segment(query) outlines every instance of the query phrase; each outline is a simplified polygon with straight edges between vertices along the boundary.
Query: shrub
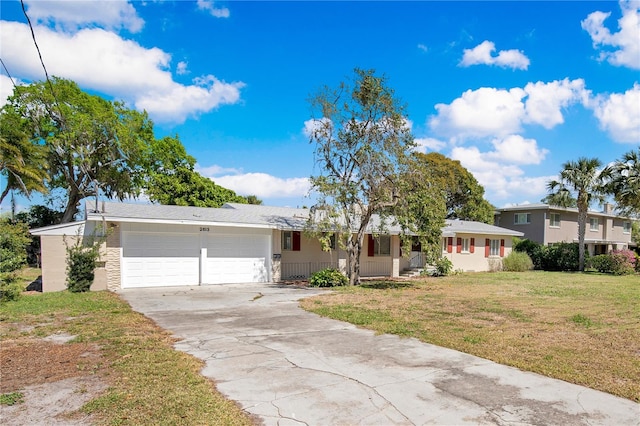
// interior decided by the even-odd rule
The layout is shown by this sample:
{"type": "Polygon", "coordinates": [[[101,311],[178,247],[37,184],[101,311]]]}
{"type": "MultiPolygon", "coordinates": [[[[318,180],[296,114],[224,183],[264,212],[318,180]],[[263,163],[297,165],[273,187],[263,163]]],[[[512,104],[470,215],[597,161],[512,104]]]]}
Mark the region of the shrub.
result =
{"type": "MultiPolygon", "coordinates": [[[[577,243],[556,243],[548,246],[542,246],[539,254],[540,258],[538,260],[541,269],[548,271],[575,271],[579,270],[579,251],[577,243]]],[[[537,265],[534,259],[534,265],[537,265]]]]}
{"type": "Polygon", "coordinates": [[[315,287],[327,287],[344,286],[348,284],[348,279],[343,273],[336,269],[332,268],[327,268],[322,270],[315,272],[311,275],[309,281],[309,285],[315,287]]]}
{"type": "Polygon", "coordinates": [[[529,255],[525,252],[512,251],[508,256],[503,259],[503,271],[522,272],[527,271],[533,269],[534,265],[529,255]]]}
{"type": "Polygon", "coordinates": [[[101,229],[96,229],[93,235],[85,239],[81,234],[76,235],[75,243],[71,245],[67,244],[66,238],[65,241],[67,256],[67,280],[66,282],[68,290],[72,292],[85,292],[89,291],[94,279],[94,271],[96,267],[99,256],[99,249],[106,236],[96,237],[96,232],[101,232],[101,229]]]}
{"type": "Polygon", "coordinates": [[[441,258],[435,261],[435,270],[432,276],[446,276],[450,275],[453,271],[453,265],[450,259],[445,257],[441,257],[441,258]]]}
{"type": "Polygon", "coordinates": [[[610,254],[611,258],[612,268],[611,272],[616,275],[627,275],[635,273],[636,259],[636,254],[629,250],[615,250],[610,254]]]}
{"type": "Polygon", "coordinates": [[[20,280],[16,273],[10,272],[12,273],[0,273],[0,303],[5,303],[11,301],[17,300],[21,295],[24,290],[24,286],[20,283],[20,280]]]}
{"type": "Polygon", "coordinates": [[[613,269],[613,260],[610,254],[602,254],[601,255],[597,255],[590,258],[587,263],[587,267],[593,269],[597,270],[598,272],[605,273],[611,273],[613,269]]]}
{"type": "Polygon", "coordinates": [[[503,264],[502,259],[493,258],[489,259],[488,258],[489,272],[498,272],[502,271],[503,267],[503,264]]]}
{"type": "Polygon", "coordinates": [[[0,219],[0,273],[6,273],[16,271],[26,264],[27,255],[26,246],[31,242],[27,226],[23,222],[12,223],[7,219],[0,219]]]}

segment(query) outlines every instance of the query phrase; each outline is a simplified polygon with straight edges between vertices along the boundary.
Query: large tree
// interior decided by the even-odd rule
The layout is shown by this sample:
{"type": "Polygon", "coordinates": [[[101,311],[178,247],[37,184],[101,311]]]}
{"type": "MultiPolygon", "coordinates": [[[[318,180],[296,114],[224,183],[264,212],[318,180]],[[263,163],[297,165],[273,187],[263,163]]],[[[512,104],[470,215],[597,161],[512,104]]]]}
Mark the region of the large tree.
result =
{"type": "Polygon", "coordinates": [[[145,193],[150,200],[161,204],[204,207],[219,207],[228,202],[247,203],[247,198],[238,195],[233,191],[217,185],[210,179],[203,176],[195,170],[195,158],[187,154],[186,150],[177,137],[165,137],[151,142],[147,182],[145,186],[145,193]]]}
{"type": "Polygon", "coordinates": [[[11,190],[16,191],[29,198],[32,192],[40,192],[44,193],[47,191],[46,184],[47,176],[46,151],[44,146],[36,141],[30,140],[25,123],[17,113],[8,108],[0,113],[0,173],[6,180],[6,185],[0,195],[0,204],[11,190]]]}
{"type": "Polygon", "coordinates": [[[585,249],[584,245],[587,215],[590,205],[595,202],[602,203],[606,193],[605,176],[601,169],[602,164],[598,158],[581,157],[576,161],[569,161],[563,164],[558,180],[551,180],[547,185],[550,195],[548,199],[551,204],[567,207],[573,198],[578,210],[578,234],[579,256],[579,270],[583,272],[585,264],[585,249]]]}
{"type": "Polygon", "coordinates": [[[442,190],[446,199],[447,219],[470,220],[493,224],[494,220],[494,208],[484,197],[484,189],[467,169],[463,167],[459,161],[453,160],[439,153],[432,152],[427,154],[415,153],[417,166],[416,171],[420,171],[426,181],[442,190]]]}
{"type": "Polygon", "coordinates": [[[605,174],[610,180],[608,187],[609,191],[613,196],[617,204],[617,208],[621,214],[629,216],[640,216],[640,148],[626,153],[617,161],[605,169],[605,174]]]}
{"type": "Polygon", "coordinates": [[[37,82],[30,85],[17,87],[2,112],[2,118],[11,114],[19,114],[24,126],[29,128],[28,134],[33,144],[44,144],[47,150],[49,173],[49,184],[51,188],[62,188],[66,193],[66,205],[62,221],[68,222],[73,220],[82,199],[99,191],[108,197],[122,199],[138,195],[144,181],[144,162],[149,144],[153,137],[153,125],[146,113],[129,109],[123,103],[110,101],[83,91],[72,81],[54,77],[50,82],[37,82]]]}
{"type": "Polygon", "coordinates": [[[339,228],[343,246],[347,252],[347,268],[350,285],[358,284],[360,279],[360,258],[366,233],[372,217],[377,213],[383,220],[395,212],[399,221],[407,231],[418,232],[423,235],[431,235],[440,231],[443,218],[423,216],[426,220],[411,220],[407,217],[419,213],[418,209],[396,209],[399,205],[409,199],[405,191],[412,185],[403,178],[410,176],[412,168],[412,149],[416,147],[405,117],[405,108],[398,100],[384,77],[377,76],[373,70],[355,69],[352,80],[340,83],[336,88],[324,87],[310,101],[314,113],[309,124],[310,142],[315,145],[315,156],[320,173],[310,178],[312,187],[318,194],[318,202],[310,216],[310,228],[317,233],[329,232],[339,228]]]}

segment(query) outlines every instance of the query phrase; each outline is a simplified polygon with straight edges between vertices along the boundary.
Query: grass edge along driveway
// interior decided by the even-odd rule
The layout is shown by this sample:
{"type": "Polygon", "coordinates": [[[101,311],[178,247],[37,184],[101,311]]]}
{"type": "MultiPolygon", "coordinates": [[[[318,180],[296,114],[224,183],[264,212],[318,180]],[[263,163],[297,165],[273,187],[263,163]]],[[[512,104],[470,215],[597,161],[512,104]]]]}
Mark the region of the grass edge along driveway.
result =
{"type": "Polygon", "coordinates": [[[133,311],[118,295],[108,292],[73,293],[57,292],[51,293],[24,295],[17,301],[3,304],[0,310],[0,337],[33,347],[42,337],[65,332],[76,337],[65,345],[90,343],[97,345],[104,360],[100,368],[93,372],[107,382],[108,389],[82,407],[80,411],[91,416],[96,424],[150,424],[249,425],[255,423],[235,402],[225,399],[216,389],[212,382],[200,375],[203,363],[195,357],[173,349],[174,338],[151,320],[133,311]]]}
{"type": "Polygon", "coordinates": [[[338,288],[334,292],[301,301],[302,308],[320,315],[348,322],[377,332],[417,338],[422,341],[472,354],[503,364],[596,389],[635,401],[640,403],[640,277],[636,275],[621,277],[592,273],[560,273],[533,271],[522,273],[469,273],[441,278],[423,278],[411,281],[381,281],[365,282],[362,286],[338,288]]]}

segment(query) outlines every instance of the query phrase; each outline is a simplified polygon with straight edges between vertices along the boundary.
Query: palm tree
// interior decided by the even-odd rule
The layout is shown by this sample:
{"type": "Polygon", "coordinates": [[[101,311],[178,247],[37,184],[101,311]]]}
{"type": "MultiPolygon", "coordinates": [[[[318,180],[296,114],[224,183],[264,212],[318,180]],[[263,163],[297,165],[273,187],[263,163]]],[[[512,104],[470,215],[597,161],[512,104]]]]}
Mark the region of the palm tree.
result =
{"type": "Polygon", "coordinates": [[[2,124],[0,131],[0,174],[6,178],[6,186],[0,196],[0,204],[11,190],[16,190],[29,198],[32,192],[47,193],[46,182],[48,176],[46,166],[46,156],[44,148],[40,145],[32,143],[24,132],[5,121],[6,115],[2,114],[2,124]]]}
{"type": "Polygon", "coordinates": [[[551,203],[564,207],[568,207],[568,200],[574,200],[578,210],[578,233],[579,255],[579,270],[583,272],[585,263],[585,251],[584,242],[585,238],[587,214],[589,206],[595,201],[604,202],[604,196],[606,189],[604,180],[606,175],[600,169],[602,164],[598,158],[581,157],[576,161],[569,161],[563,164],[558,180],[548,182],[547,187],[550,194],[548,198],[551,203]]]}
{"type": "Polygon", "coordinates": [[[621,159],[617,161],[612,165],[606,168],[604,172],[610,180],[608,187],[609,192],[613,195],[617,205],[618,210],[624,215],[631,216],[640,216],[640,148],[636,151],[632,150],[624,154],[621,159]]]}

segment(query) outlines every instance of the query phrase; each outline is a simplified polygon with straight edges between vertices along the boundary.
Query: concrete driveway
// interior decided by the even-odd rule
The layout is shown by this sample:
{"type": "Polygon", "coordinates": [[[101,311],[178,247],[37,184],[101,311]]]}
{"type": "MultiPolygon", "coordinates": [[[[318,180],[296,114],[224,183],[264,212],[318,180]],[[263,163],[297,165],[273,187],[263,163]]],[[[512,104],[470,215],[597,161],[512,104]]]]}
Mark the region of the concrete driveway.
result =
{"type": "Polygon", "coordinates": [[[481,358],[408,339],[387,335],[378,335],[343,322],[318,317],[299,308],[297,300],[322,292],[318,290],[265,284],[244,284],[198,287],[182,287],[124,290],[119,292],[133,307],[182,339],[175,347],[206,361],[202,374],[216,381],[219,390],[268,425],[371,425],[420,424],[579,425],[640,425],[640,405],[608,394],[497,364],[481,358]]]}

